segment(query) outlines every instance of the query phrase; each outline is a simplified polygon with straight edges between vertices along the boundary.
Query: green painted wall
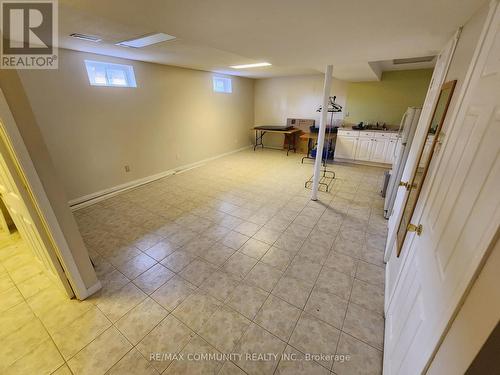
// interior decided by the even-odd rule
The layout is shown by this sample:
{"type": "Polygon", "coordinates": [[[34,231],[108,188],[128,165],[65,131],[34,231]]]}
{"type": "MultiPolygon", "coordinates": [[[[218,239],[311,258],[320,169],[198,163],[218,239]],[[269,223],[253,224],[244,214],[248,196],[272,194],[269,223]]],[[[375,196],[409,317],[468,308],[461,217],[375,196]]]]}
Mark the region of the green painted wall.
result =
{"type": "Polygon", "coordinates": [[[345,117],[345,123],[356,124],[362,121],[365,123],[385,122],[389,125],[399,125],[401,118],[408,106],[421,107],[424,101],[427,90],[432,74],[433,69],[420,69],[418,70],[396,71],[383,72],[381,81],[373,82],[352,82],[348,84],[347,91],[346,109],[349,115],[345,117]]]}

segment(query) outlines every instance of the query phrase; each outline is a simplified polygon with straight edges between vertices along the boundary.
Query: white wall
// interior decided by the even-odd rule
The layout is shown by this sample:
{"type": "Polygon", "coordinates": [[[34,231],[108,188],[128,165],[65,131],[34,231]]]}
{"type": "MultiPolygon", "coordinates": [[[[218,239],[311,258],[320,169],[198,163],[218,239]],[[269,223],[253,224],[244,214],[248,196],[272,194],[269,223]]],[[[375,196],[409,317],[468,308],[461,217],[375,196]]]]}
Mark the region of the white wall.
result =
{"type": "MultiPolygon", "coordinates": [[[[255,83],[255,125],[285,125],[287,118],[293,118],[314,119],[319,126],[320,113],[315,111],[321,104],[323,91],[324,79],[324,75],[312,75],[308,76],[286,77],[259,79],[255,83]]],[[[345,107],[346,99],[347,83],[333,78],[330,96],[337,95],[337,102],[345,107]]],[[[282,147],[283,141],[283,136],[267,134],[264,140],[266,145],[277,147],[282,147]]],[[[336,118],[342,118],[342,115],[337,113],[336,118]]]]}
{"type": "Polygon", "coordinates": [[[232,77],[233,94],[214,93],[212,89],[213,73],[148,63],[113,58],[61,49],[58,70],[50,71],[25,70],[20,72],[21,79],[55,166],[70,200],[109,188],[246,146],[251,143],[251,128],[254,122],[254,109],[253,80],[244,78],[232,77]],[[90,87],[84,64],[85,59],[129,64],[134,66],[137,88],[90,87]],[[124,165],[129,165],[132,171],[125,173],[124,165]]]}

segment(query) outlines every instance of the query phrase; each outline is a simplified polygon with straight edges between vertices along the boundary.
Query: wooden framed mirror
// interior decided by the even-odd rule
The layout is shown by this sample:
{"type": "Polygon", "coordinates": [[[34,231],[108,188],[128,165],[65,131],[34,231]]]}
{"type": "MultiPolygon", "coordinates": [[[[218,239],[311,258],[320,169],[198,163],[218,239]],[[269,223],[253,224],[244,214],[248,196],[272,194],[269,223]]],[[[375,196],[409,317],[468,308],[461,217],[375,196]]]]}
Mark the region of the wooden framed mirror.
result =
{"type": "Polygon", "coordinates": [[[409,182],[409,193],[406,201],[401,220],[399,224],[396,238],[397,244],[397,257],[399,257],[406,237],[408,232],[408,228],[410,224],[421,190],[425,178],[440,135],[441,129],[445,119],[457,80],[445,82],[441,87],[440,94],[434,110],[432,118],[428,128],[427,137],[423,149],[418,159],[416,171],[409,182]]]}

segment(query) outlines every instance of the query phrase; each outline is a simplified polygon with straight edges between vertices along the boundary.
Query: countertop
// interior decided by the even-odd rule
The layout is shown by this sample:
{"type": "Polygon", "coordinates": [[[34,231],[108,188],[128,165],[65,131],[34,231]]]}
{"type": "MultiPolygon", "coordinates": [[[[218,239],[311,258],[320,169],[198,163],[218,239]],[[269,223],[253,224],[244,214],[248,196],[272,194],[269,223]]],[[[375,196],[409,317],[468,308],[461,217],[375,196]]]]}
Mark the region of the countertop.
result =
{"type": "Polygon", "coordinates": [[[349,127],[339,127],[338,130],[349,131],[355,131],[374,132],[395,133],[399,133],[397,129],[390,129],[386,130],[380,129],[353,129],[349,127]]]}

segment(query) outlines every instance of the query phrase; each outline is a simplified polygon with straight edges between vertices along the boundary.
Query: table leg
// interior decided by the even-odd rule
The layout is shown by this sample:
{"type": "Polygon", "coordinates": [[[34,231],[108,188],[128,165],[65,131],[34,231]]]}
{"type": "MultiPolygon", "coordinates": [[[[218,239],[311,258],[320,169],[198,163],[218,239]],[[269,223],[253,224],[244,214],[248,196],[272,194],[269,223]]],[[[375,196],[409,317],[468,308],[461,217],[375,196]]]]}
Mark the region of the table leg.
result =
{"type": "Polygon", "coordinates": [[[308,138],[307,147],[307,153],[306,157],[303,157],[301,163],[303,164],[304,159],[312,159],[311,155],[312,145],[312,139],[310,138],[308,138]]]}
{"type": "Polygon", "coordinates": [[[285,138],[288,139],[288,143],[287,141],[288,147],[287,152],[287,156],[289,155],[289,151],[293,150],[295,154],[296,152],[296,133],[293,133],[289,134],[285,134],[285,138]]]}
{"type": "Polygon", "coordinates": [[[254,152],[258,146],[262,146],[262,148],[264,148],[263,141],[263,137],[266,132],[261,130],[259,135],[259,130],[255,130],[255,139],[254,152]]]}

